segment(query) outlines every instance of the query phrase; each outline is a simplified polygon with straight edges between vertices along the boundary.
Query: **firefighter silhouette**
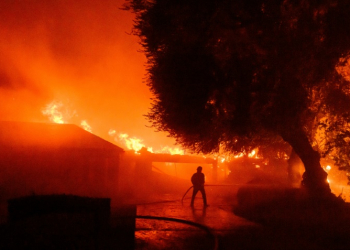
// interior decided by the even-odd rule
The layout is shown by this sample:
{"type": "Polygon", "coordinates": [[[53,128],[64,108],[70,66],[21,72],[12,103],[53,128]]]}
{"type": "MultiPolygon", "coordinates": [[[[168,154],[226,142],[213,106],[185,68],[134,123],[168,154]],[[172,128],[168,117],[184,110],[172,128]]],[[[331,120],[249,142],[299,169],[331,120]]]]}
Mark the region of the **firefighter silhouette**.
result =
{"type": "Polygon", "coordinates": [[[201,192],[203,199],[204,206],[208,206],[207,203],[206,195],[204,187],[205,181],[205,177],[203,173],[202,172],[202,168],[203,167],[199,166],[196,173],[192,175],[191,180],[191,181],[193,185],[193,192],[191,202],[191,206],[193,206],[195,197],[199,190],[201,192]]]}

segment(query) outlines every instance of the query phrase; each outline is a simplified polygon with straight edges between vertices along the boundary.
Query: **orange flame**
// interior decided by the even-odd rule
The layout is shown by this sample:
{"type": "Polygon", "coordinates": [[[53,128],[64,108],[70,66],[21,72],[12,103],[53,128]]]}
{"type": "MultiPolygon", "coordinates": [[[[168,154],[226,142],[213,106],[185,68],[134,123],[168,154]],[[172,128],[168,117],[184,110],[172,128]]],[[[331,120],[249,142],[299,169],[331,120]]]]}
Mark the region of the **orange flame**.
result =
{"type": "Polygon", "coordinates": [[[125,133],[121,133],[120,135],[119,133],[119,139],[124,142],[127,148],[130,149],[137,151],[142,150],[140,149],[146,146],[141,142],[144,140],[135,137],[133,138],[129,138],[129,135],[125,133]]]}
{"type": "MultiPolygon", "coordinates": [[[[75,111],[69,113],[66,109],[64,112],[62,110],[64,106],[62,102],[55,101],[55,100],[45,106],[46,107],[42,109],[42,114],[48,117],[51,122],[61,124],[67,123],[70,118],[75,115],[75,111]]],[[[86,120],[82,120],[80,124],[81,127],[85,130],[91,133],[92,133],[92,129],[90,125],[88,124],[86,120]]]]}
{"type": "Polygon", "coordinates": [[[45,108],[42,111],[43,115],[48,116],[49,120],[52,122],[61,124],[65,123],[63,119],[63,115],[61,111],[58,110],[64,105],[60,102],[52,101],[51,103],[47,104],[45,108]]]}
{"type": "Polygon", "coordinates": [[[172,155],[178,154],[180,155],[184,155],[184,150],[179,148],[173,148],[166,146],[164,147],[163,147],[159,150],[155,152],[158,153],[168,153],[172,155]]]}
{"type": "Polygon", "coordinates": [[[92,133],[92,129],[90,125],[88,124],[86,120],[82,120],[80,124],[83,129],[91,133],[92,133]]]}
{"type": "MultiPolygon", "coordinates": [[[[259,149],[255,149],[253,150],[249,153],[247,155],[249,158],[253,158],[258,159],[260,158],[257,153],[257,150],[259,149]]],[[[240,158],[246,155],[246,153],[247,152],[243,152],[239,153],[233,156],[235,158],[240,158]]]]}
{"type": "Polygon", "coordinates": [[[254,150],[252,150],[249,154],[248,152],[248,157],[251,158],[252,158],[256,155],[256,151],[254,150]]]}
{"type": "Polygon", "coordinates": [[[174,155],[175,154],[179,154],[184,155],[184,150],[183,150],[179,148],[172,148],[167,146],[163,147],[159,150],[153,150],[153,147],[146,147],[142,139],[135,137],[131,137],[126,133],[121,133],[117,134],[116,130],[112,129],[110,129],[108,133],[110,136],[114,137],[114,140],[118,142],[123,144],[126,148],[130,150],[134,150],[136,152],[142,149],[143,148],[147,148],[147,152],[148,151],[152,153],[166,153],[174,155]]]}

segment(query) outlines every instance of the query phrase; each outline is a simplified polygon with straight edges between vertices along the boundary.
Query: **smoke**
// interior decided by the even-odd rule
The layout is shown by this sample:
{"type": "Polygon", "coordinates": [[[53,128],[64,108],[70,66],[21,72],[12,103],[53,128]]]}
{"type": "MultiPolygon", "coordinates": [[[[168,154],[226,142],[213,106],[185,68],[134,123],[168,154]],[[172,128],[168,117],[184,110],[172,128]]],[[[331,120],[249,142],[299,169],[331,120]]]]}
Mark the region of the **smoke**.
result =
{"type": "Polygon", "coordinates": [[[42,114],[42,108],[54,101],[61,102],[76,112],[76,122],[78,126],[82,120],[86,120],[94,133],[107,140],[112,140],[108,133],[112,127],[142,139],[147,146],[167,145],[172,146],[174,141],[168,138],[162,133],[154,133],[143,116],[149,111],[151,94],[144,81],[145,73],[145,56],[139,52],[141,48],[137,37],[130,34],[132,30],[133,20],[133,14],[120,9],[124,2],[120,0],[98,1],[93,0],[79,1],[57,0],[48,1],[44,0],[31,1],[13,0],[1,0],[0,5],[0,44],[0,114],[3,120],[13,120],[37,122],[49,122],[48,118],[42,114]]]}

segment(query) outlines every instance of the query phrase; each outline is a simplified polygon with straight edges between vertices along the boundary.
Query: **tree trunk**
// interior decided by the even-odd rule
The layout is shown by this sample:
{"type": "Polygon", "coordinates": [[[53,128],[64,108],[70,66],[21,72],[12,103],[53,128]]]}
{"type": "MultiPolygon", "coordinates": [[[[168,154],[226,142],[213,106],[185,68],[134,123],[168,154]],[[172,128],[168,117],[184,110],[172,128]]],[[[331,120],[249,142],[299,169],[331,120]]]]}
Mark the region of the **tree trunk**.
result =
{"type": "Polygon", "coordinates": [[[320,156],[318,152],[313,149],[305,133],[301,129],[297,129],[292,131],[290,130],[282,135],[282,138],[291,145],[296,154],[299,156],[305,167],[305,171],[303,175],[302,186],[308,189],[312,194],[319,195],[326,195],[331,193],[329,185],[327,181],[327,174],[322,168],[320,164],[320,156]]]}
{"type": "Polygon", "coordinates": [[[301,172],[305,170],[304,166],[300,158],[296,153],[294,149],[292,149],[292,151],[289,157],[287,170],[288,174],[288,181],[291,186],[293,186],[300,185],[302,176],[301,173],[301,172]]]}

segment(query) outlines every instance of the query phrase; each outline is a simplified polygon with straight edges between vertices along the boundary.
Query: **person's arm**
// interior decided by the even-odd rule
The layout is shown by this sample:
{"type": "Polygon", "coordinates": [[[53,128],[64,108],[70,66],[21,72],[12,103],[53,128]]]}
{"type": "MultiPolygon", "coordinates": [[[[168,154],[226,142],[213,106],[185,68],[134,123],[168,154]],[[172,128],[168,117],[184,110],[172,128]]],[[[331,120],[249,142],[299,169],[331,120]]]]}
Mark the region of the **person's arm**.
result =
{"type": "Polygon", "coordinates": [[[206,175],[202,174],[202,183],[203,187],[205,183],[205,176],[206,175]]]}

